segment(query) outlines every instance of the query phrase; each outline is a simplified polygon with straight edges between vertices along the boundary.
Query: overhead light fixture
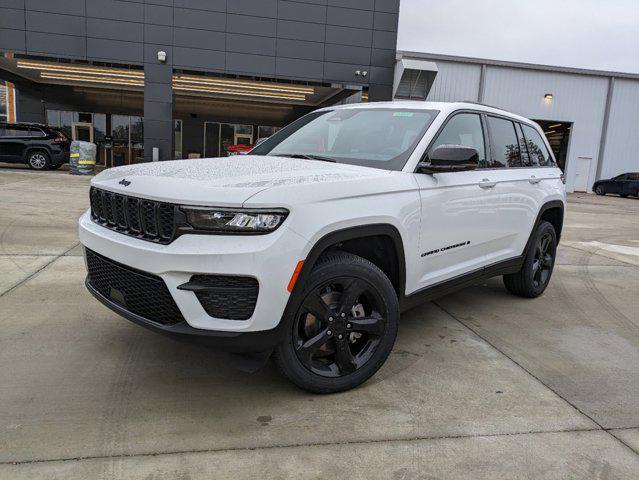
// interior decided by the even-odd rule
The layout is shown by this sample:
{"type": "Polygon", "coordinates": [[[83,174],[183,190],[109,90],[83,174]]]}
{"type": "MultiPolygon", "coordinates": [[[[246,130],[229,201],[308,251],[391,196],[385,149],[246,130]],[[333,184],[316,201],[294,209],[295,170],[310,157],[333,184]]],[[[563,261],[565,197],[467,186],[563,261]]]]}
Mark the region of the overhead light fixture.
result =
{"type": "Polygon", "coordinates": [[[142,80],[144,79],[144,72],[140,70],[114,69],[75,65],[60,64],[37,62],[18,61],[17,66],[20,68],[38,70],[45,72],[50,72],[73,73],[84,74],[103,75],[113,77],[134,78],[142,80]]]}
{"type": "Polygon", "coordinates": [[[554,133],[557,133],[553,130],[549,130],[551,131],[544,132],[545,136],[546,135],[554,133]]]}
{"type": "Polygon", "coordinates": [[[302,94],[296,94],[280,93],[228,88],[221,88],[184,84],[175,83],[172,89],[179,91],[187,91],[205,93],[211,93],[227,95],[256,97],[276,99],[295,100],[306,101],[306,96],[302,94]]]}
{"type": "Polygon", "coordinates": [[[111,78],[95,76],[55,73],[45,73],[40,74],[43,79],[56,80],[63,80],[94,83],[109,84],[124,85],[140,87],[144,87],[144,82],[140,80],[134,79],[111,78]]]}
{"type": "Polygon", "coordinates": [[[553,129],[552,128],[560,127],[562,124],[560,123],[558,124],[552,125],[547,128],[553,129]]]}
{"type": "Polygon", "coordinates": [[[547,93],[544,95],[544,99],[549,102],[551,102],[553,99],[553,94],[551,93],[547,93]]]}
{"type": "Polygon", "coordinates": [[[314,94],[315,91],[313,87],[300,86],[262,82],[255,82],[239,80],[200,76],[174,75],[172,81],[184,84],[205,85],[209,85],[225,87],[242,88],[280,92],[303,94],[314,94]]]}

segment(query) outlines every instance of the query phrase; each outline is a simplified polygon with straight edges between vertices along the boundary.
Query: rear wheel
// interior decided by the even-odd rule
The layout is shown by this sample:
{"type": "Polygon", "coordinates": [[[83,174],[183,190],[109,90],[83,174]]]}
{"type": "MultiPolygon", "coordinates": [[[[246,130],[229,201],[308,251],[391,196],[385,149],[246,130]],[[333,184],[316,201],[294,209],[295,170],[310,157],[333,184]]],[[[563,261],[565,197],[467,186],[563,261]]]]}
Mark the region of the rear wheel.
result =
{"type": "Polygon", "coordinates": [[[555,261],[557,244],[556,235],[554,228],[549,222],[542,221],[538,226],[533,236],[533,240],[526,254],[522,268],[519,272],[503,276],[504,284],[508,291],[515,295],[531,298],[541,295],[546,288],[550,280],[554,266],[555,261]]]}
{"type": "Polygon", "coordinates": [[[49,170],[55,170],[59,169],[62,165],[63,164],[56,164],[54,165],[49,165],[49,170]]]}
{"type": "Polygon", "coordinates": [[[323,256],[314,268],[299,297],[297,310],[292,318],[287,319],[287,333],[284,340],[275,351],[275,361],[284,375],[301,388],[316,393],[331,393],[354,388],[370,378],[385,362],[395,342],[399,317],[399,309],[397,295],[390,281],[379,268],[367,260],[349,253],[340,252],[323,256]]]}
{"type": "Polygon", "coordinates": [[[605,195],[605,190],[602,185],[598,185],[595,190],[595,193],[598,195],[605,195]]]}
{"type": "Polygon", "coordinates": [[[49,168],[50,162],[49,156],[45,151],[37,151],[29,152],[27,158],[27,162],[30,168],[36,170],[45,170],[49,168]]]}

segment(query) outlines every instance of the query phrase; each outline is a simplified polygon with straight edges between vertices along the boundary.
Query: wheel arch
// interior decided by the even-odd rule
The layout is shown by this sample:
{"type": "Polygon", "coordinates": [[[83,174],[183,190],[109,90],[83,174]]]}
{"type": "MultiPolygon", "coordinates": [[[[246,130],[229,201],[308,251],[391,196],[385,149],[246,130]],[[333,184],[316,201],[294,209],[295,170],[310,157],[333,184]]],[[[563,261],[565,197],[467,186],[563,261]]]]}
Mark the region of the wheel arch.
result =
{"type": "Polygon", "coordinates": [[[22,158],[24,162],[28,162],[29,154],[30,156],[33,152],[40,151],[46,154],[50,161],[52,156],[50,151],[47,147],[39,145],[32,145],[34,146],[29,146],[25,148],[22,158]]]}
{"type": "Polygon", "coordinates": [[[399,232],[396,227],[390,224],[378,223],[345,228],[330,232],[319,239],[313,246],[307,255],[295,286],[303,285],[314,266],[323,253],[333,250],[340,250],[355,254],[367,259],[376,265],[389,277],[399,297],[403,295],[405,288],[406,265],[403,241],[399,232]],[[391,254],[385,257],[378,255],[379,249],[391,254]]]}
{"type": "Polygon", "coordinates": [[[533,239],[534,234],[537,228],[542,221],[547,221],[552,224],[555,230],[557,238],[557,243],[559,243],[563,227],[564,214],[565,206],[563,201],[559,200],[553,200],[548,202],[547,202],[541,206],[522,255],[525,255],[529,248],[533,239]]]}

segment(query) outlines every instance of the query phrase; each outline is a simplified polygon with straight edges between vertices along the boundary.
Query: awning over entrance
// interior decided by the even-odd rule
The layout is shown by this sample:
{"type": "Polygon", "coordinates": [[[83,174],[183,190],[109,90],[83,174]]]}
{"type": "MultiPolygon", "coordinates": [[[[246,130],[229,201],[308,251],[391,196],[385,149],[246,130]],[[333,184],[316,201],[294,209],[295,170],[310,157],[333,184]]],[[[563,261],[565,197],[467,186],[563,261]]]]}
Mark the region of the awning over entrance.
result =
{"type": "Polygon", "coordinates": [[[396,61],[393,90],[393,99],[402,99],[426,100],[438,71],[436,64],[430,61],[418,59],[404,58],[400,58],[396,61]]]}

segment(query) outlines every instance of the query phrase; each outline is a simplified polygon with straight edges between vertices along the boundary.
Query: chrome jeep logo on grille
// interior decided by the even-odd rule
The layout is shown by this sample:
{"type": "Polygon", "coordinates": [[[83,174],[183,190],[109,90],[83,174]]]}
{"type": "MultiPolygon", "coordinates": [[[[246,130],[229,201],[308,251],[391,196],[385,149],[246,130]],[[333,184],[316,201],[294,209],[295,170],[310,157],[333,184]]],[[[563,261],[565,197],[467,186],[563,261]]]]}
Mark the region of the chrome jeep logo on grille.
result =
{"type": "Polygon", "coordinates": [[[126,187],[127,185],[128,187],[131,183],[132,182],[125,180],[127,179],[123,179],[119,182],[118,183],[126,187]]]}

